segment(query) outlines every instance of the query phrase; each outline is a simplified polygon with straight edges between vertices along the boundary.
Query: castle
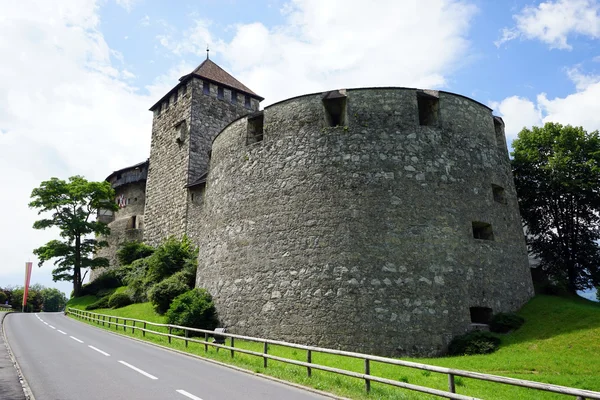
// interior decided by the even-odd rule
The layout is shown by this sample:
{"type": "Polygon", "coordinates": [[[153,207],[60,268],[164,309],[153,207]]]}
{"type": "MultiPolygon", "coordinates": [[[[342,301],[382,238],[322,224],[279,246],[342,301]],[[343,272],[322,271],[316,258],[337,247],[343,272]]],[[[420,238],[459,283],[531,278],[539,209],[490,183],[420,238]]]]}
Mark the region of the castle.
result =
{"type": "Polygon", "coordinates": [[[259,112],[260,97],[208,58],[149,109],[154,112],[150,160],[112,173],[108,176],[122,208],[113,215],[100,215],[111,226],[110,247],[101,251],[115,265],[115,250],[125,240],[141,240],[155,246],[168,235],[188,235],[199,247],[197,285],[212,293],[222,324],[231,332],[321,346],[386,355],[437,355],[444,351],[452,337],[488,321],[493,313],[518,310],[533,294],[526,250],[502,122],[487,106],[463,96],[446,92],[393,87],[346,89],[300,96],[275,103],[259,112]]]}

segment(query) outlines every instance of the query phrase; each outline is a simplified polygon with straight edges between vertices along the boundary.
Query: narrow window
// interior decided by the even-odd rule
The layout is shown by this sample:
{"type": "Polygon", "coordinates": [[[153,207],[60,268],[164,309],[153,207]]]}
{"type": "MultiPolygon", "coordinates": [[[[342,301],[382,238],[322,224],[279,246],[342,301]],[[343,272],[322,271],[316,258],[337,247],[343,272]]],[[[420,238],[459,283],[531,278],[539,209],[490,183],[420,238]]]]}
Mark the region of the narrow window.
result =
{"type": "Polygon", "coordinates": [[[137,197],[135,197],[134,200],[134,202],[137,202],[137,197]]]}
{"type": "Polygon", "coordinates": [[[136,229],[136,216],[131,216],[128,221],[126,229],[136,229]]]}
{"type": "Polygon", "coordinates": [[[161,104],[158,104],[154,112],[155,112],[155,116],[159,116],[161,112],[161,104]]]}
{"type": "Polygon", "coordinates": [[[176,141],[180,142],[180,143],[184,141],[187,134],[187,124],[185,120],[184,120],[179,122],[179,123],[175,125],[175,137],[176,141]]]}
{"type": "Polygon", "coordinates": [[[204,81],[203,84],[203,94],[208,95],[210,94],[210,86],[209,82],[204,81]]]}
{"type": "Polygon", "coordinates": [[[263,132],[264,114],[262,112],[249,116],[247,120],[247,139],[246,144],[248,145],[259,142],[263,141],[263,132]]]}
{"type": "Polygon", "coordinates": [[[218,99],[224,100],[222,99],[224,99],[224,88],[222,87],[218,87],[217,94],[218,99]]]}
{"type": "Polygon", "coordinates": [[[164,103],[164,107],[163,107],[165,111],[168,109],[169,105],[169,98],[167,97],[164,103]]]}
{"type": "Polygon", "coordinates": [[[493,199],[497,202],[503,204],[507,204],[507,201],[505,195],[505,191],[503,187],[496,185],[492,184],[493,199]]]}
{"type": "Polygon", "coordinates": [[[173,103],[175,104],[178,100],[178,91],[176,91],[178,90],[174,91],[173,98],[173,103]]]}
{"type": "Polygon", "coordinates": [[[247,108],[251,108],[251,99],[249,95],[245,95],[245,107],[247,108]]]}
{"type": "Polygon", "coordinates": [[[473,221],[472,224],[473,236],[475,239],[488,240],[494,241],[494,237],[492,228],[491,224],[483,222],[477,221],[473,221]]]}
{"type": "Polygon", "coordinates": [[[493,309],[486,307],[470,307],[470,315],[472,323],[484,324],[488,324],[491,320],[493,313],[493,309]]]}
{"type": "Polygon", "coordinates": [[[233,103],[237,103],[237,92],[236,92],[232,90],[231,93],[231,102],[233,103]]]}
{"type": "Polygon", "coordinates": [[[424,92],[417,92],[417,98],[419,118],[419,124],[423,126],[438,126],[439,120],[439,98],[424,92]]]}
{"type": "Polygon", "coordinates": [[[347,98],[345,90],[334,90],[326,93],[322,100],[324,105],[327,124],[331,127],[344,126],[346,122],[346,112],[347,98]]]}
{"type": "Polygon", "coordinates": [[[194,194],[192,191],[191,196],[192,203],[194,200],[194,194]]]}
{"type": "Polygon", "coordinates": [[[493,117],[494,122],[495,134],[497,145],[500,149],[506,150],[506,144],[505,137],[504,124],[503,120],[499,117],[493,117]]]}
{"type": "Polygon", "coordinates": [[[181,95],[183,96],[187,94],[187,84],[184,84],[182,87],[181,91],[182,91],[181,95]]]}

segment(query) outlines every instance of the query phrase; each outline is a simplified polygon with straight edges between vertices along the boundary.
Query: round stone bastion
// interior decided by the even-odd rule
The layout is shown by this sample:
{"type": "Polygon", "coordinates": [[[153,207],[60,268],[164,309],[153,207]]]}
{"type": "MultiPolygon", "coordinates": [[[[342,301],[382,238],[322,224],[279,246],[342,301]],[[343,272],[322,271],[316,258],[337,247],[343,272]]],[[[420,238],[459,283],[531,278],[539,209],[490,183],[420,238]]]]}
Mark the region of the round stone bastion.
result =
{"type": "Polygon", "coordinates": [[[214,139],[198,230],[199,254],[197,286],[206,288],[213,296],[221,322],[229,332],[338,349],[392,356],[410,355],[429,356],[443,354],[452,338],[473,329],[484,329],[492,314],[518,310],[533,294],[527,252],[507,150],[503,121],[484,105],[463,96],[446,92],[401,88],[361,88],[306,95],[282,101],[231,123],[214,139]]]}

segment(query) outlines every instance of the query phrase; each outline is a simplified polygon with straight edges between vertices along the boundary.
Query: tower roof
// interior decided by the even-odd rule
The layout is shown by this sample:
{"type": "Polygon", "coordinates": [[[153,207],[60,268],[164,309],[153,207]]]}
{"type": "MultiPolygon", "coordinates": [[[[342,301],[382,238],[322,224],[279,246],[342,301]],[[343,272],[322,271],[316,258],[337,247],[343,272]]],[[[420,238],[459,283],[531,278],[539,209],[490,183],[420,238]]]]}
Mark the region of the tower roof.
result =
{"type": "Polygon", "coordinates": [[[207,58],[191,73],[180,78],[180,81],[186,80],[189,76],[196,76],[228,87],[244,93],[248,94],[261,100],[263,99],[215,63],[211,60],[207,58]]]}

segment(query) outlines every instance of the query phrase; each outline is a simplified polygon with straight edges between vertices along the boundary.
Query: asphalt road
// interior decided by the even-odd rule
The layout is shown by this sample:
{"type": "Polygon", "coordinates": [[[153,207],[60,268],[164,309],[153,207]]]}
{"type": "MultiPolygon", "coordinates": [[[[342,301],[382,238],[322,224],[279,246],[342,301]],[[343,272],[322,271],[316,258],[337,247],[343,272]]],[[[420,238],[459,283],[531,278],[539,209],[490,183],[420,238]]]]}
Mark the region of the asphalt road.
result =
{"type": "Polygon", "coordinates": [[[118,336],[73,320],[59,313],[41,313],[37,314],[14,314],[7,317],[4,322],[7,339],[36,400],[125,399],[179,399],[183,400],[270,399],[298,400],[303,399],[328,399],[326,397],[269,380],[118,336]]]}

